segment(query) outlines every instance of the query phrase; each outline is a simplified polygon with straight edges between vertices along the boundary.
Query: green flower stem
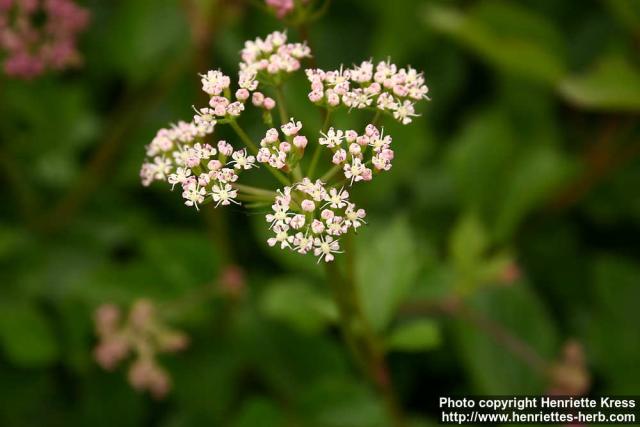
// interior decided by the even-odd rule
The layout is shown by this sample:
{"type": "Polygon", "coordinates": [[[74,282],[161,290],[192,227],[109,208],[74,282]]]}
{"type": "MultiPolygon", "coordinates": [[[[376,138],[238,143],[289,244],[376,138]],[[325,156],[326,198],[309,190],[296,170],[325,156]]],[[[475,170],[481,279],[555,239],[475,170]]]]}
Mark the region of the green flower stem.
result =
{"type": "Polygon", "coordinates": [[[284,93],[282,89],[282,85],[275,85],[275,93],[281,124],[283,125],[288,122],[290,118],[287,112],[285,101],[284,93]]]}
{"type": "MultiPolygon", "coordinates": [[[[322,150],[322,146],[316,140],[316,144],[311,162],[308,170],[307,175],[310,179],[312,179],[319,160],[321,155],[322,150]]],[[[322,127],[322,132],[326,133],[330,123],[331,119],[331,110],[327,109],[326,108],[324,116],[324,121],[322,127]]]]}
{"type": "Polygon", "coordinates": [[[352,234],[344,237],[345,243],[346,272],[342,273],[335,261],[325,263],[327,278],[339,311],[341,331],[344,339],[359,366],[376,388],[383,399],[391,420],[393,427],[405,427],[404,417],[391,381],[383,347],[370,324],[362,308],[356,285],[354,249],[352,242],[352,234]]]}
{"type": "Polygon", "coordinates": [[[248,194],[243,193],[239,193],[236,198],[238,200],[249,202],[273,202],[273,198],[269,198],[265,196],[259,196],[248,194]]]}
{"type": "Polygon", "coordinates": [[[321,181],[326,183],[327,182],[337,173],[341,170],[342,170],[342,166],[340,165],[335,165],[325,173],[320,179],[321,181]]]}
{"type": "Polygon", "coordinates": [[[295,181],[297,182],[301,181],[303,177],[302,175],[302,171],[300,166],[300,162],[298,161],[292,172],[292,175],[295,181]]]}
{"type": "Polygon", "coordinates": [[[381,117],[381,110],[377,110],[373,118],[371,123],[375,126],[376,126],[381,117]]]}
{"type": "MultiPolygon", "coordinates": [[[[235,120],[230,120],[229,124],[244,143],[255,156],[258,152],[258,148],[251,139],[246,133],[238,124],[235,120]]],[[[279,171],[270,166],[266,165],[266,169],[281,183],[286,186],[290,185],[290,183],[286,176],[279,171]]]]}
{"type": "Polygon", "coordinates": [[[273,198],[278,194],[273,191],[242,184],[233,183],[232,186],[239,191],[242,192],[258,196],[261,196],[273,198]]]}

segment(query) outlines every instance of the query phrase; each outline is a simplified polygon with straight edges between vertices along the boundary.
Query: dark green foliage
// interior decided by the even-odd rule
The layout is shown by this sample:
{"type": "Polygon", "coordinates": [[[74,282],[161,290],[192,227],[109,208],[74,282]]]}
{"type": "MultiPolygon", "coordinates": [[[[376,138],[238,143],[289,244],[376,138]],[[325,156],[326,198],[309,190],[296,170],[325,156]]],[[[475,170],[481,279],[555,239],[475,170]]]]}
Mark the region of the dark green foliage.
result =
{"type": "MultiPolygon", "coordinates": [[[[267,247],[264,217],[235,206],[215,211],[208,205],[199,213],[184,207],[178,194],[160,186],[144,189],[137,178],[145,147],[160,126],[192,116],[191,104],[203,105],[197,73],[213,67],[234,74],[242,42],[281,28],[285,25],[245,2],[157,0],[87,1],[93,24],[82,39],[83,67],[30,81],[0,80],[0,406],[0,426],[234,426],[387,427],[382,401],[359,371],[340,337],[338,314],[321,266],[312,260],[267,247]],[[108,374],[94,363],[93,311],[104,302],[127,307],[140,297],[154,300],[169,323],[190,334],[189,349],[160,358],[172,378],[173,390],[163,402],[131,390],[125,365],[108,374]],[[244,270],[246,282],[239,292],[225,286],[224,269],[232,263],[244,270]],[[185,12],[185,3],[205,7],[204,24],[185,12]],[[195,25],[209,25],[203,42],[194,43],[195,25]]],[[[416,426],[429,426],[436,417],[430,398],[443,394],[539,394],[549,389],[553,380],[503,342],[485,321],[521,341],[546,364],[559,360],[564,343],[573,338],[582,343],[594,393],[639,394],[640,331],[637,306],[640,302],[640,60],[640,10],[635,0],[509,1],[335,0],[326,16],[310,25],[309,37],[320,67],[330,69],[372,57],[424,69],[432,101],[417,107],[423,116],[407,127],[385,122],[385,130],[394,136],[395,159],[392,171],[352,190],[352,197],[368,211],[367,222],[355,238],[357,282],[363,308],[387,353],[399,396],[416,426]]],[[[319,112],[306,100],[307,82],[300,75],[288,83],[289,110],[319,127],[319,112]]],[[[344,126],[360,126],[368,117],[356,114],[338,119],[344,126]]],[[[299,32],[290,28],[289,38],[299,39],[299,32]]],[[[259,123],[246,130],[256,137],[259,123]]]]}

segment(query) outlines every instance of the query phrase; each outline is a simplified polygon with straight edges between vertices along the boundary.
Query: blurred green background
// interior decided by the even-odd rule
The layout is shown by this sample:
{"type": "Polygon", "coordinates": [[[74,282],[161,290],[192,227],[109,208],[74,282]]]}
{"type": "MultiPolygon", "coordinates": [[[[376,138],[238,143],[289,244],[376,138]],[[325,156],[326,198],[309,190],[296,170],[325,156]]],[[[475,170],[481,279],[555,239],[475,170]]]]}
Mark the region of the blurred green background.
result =
{"type": "MultiPolygon", "coordinates": [[[[235,207],[213,210],[209,204],[198,214],[164,186],[142,187],[137,176],[146,145],[161,126],[192,116],[191,106],[204,104],[197,73],[216,67],[234,76],[242,43],[286,26],[254,5],[234,0],[95,0],[81,3],[91,9],[92,23],[81,39],[83,67],[26,81],[0,77],[0,426],[266,426],[368,427],[388,425],[380,399],[354,366],[336,330],[336,313],[321,269],[314,261],[267,248],[263,217],[235,207]],[[161,313],[171,325],[190,334],[187,350],[160,358],[172,378],[173,390],[161,401],[135,391],[127,383],[125,364],[111,374],[95,364],[93,313],[100,304],[113,303],[125,309],[141,297],[173,309],[161,313]],[[230,265],[241,268],[245,275],[229,284],[230,265]]],[[[566,394],[638,394],[640,383],[640,274],[638,238],[640,234],[640,5],[637,0],[522,0],[516,1],[336,0],[323,18],[310,25],[308,37],[319,66],[328,70],[373,57],[424,70],[432,101],[417,108],[423,116],[407,127],[383,123],[394,138],[396,157],[392,171],[355,190],[356,201],[368,210],[368,225],[357,238],[358,283],[366,313],[385,342],[393,383],[412,426],[436,423],[435,398],[444,394],[536,394],[559,390],[566,394]]],[[[295,117],[319,121],[314,107],[306,100],[307,84],[302,74],[286,87],[295,117]]],[[[340,123],[354,126],[363,123],[357,114],[340,123]]],[[[247,130],[255,136],[264,128],[258,123],[247,130]]],[[[289,39],[300,40],[300,34],[292,27],[289,39]]]]}

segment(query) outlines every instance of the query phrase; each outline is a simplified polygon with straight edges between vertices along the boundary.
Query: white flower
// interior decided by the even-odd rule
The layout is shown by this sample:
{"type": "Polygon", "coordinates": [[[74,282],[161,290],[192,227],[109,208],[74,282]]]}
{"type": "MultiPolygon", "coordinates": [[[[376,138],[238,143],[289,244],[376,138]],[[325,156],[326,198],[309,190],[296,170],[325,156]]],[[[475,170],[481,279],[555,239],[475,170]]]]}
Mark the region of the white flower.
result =
{"type": "Polygon", "coordinates": [[[255,163],[256,159],[254,156],[247,156],[246,149],[235,151],[232,155],[234,167],[237,169],[243,169],[247,170],[255,167],[255,163]]]}
{"type": "Polygon", "coordinates": [[[298,232],[294,237],[293,242],[295,251],[301,254],[305,254],[312,249],[313,243],[313,238],[308,237],[301,232],[298,232]]]}
{"type": "Polygon", "coordinates": [[[346,178],[351,180],[352,185],[354,181],[357,182],[362,180],[366,178],[367,168],[362,163],[362,161],[358,158],[353,158],[352,163],[348,163],[344,165],[344,174],[346,178]]]}
{"type": "Polygon", "coordinates": [[[341,216],[333,216],[326,221],[326,231],[328,235],[338,236],[347,232],[348,231],[348,227],[341,216]]]}
{"type": "Polygon", "coordinates": [[[302,123],[299,121],[295,122],[293,118],[291,118],[290,121],[281,126],[281,130],[285,136],[292,136],[297,135],[297,134],[302,128],[302,123]]]}
{"type": "Polygon", "coordinates": [[[342,189],[338,191],[334,188],[331,188],[325,196],[325,200],[330,207],[334,209],[338,208],[338,209],[342,208],[347,205],[347,201],[349,197],[349,193],[346,190],[342,189]]]}
{"type": "Polygon", "coordinates": [[[334,260],[334,253],[341,253],[338,241],[334,240],[332,236],[328,236],[321,238],[314,238],[314,255],[319,257],[318,262],[322,261],[324,259],[325,262],[330,262],[334,260]]]}
{"type": "Polygon", "coordinates": [[[196,113],[193,118],[193,123],[197,128],[199,133],[206,135],[212,133],[214,129],[216,124],[215,115],[215,111],[210,108],[202,108],[198,110],[193,107],[196,113]]]}
{"type": "Polygon", "coordinates": [[[245,109],[244,104],[238,101],[237,101],[228,105],[226,109],[227,114],[233,117],[235,117],[239,116],[244,109],[245,109]]]}
{"type": "Polygon", "coordinates": [[[279,243],[282,250],[287,247],[290,247],[289,239],[290,237],[288,233],[289,227],[284,224],[279,224],[274,227],[274,232],[276,233],[275,237],[269,238],[267,241],[268,245],[272,247],[279,243]]]}
{"type": "Polygon", "coordinates": [[[366,217],[366,213],[364,209],[356,209],[354,204],[350,203],[345,210],[345,215],[346,219],[345,222],[347,226],[355,229],[359,228],[362,224],[367,223],[362,219],[366,217]]]}
{"type": "Polygon", "coordinates": [[[319,143],[322,145],[326,145],[329,148],[333,148],[340,145],[344,137],[344,133],[341,129],[336,131],[332,126],[326,134],[321,132],[322,138],[319,139],[319,143]]]}
{"type": "Polygon", "coordinates": [[[211,194],[214,202],[216,202],[216,207],[221,204],[224,205],[229,205],[230,203],[241,204],[234,199],[237,197],[237,192],[229,183],[225,183],[220,185],[213,185],[211,194]]]}
{"type": "Polygon", "coordinates": [[[154,162],[151,166],[153,171],[153,175],[155,180],[166,180],[167,175],[171,171],[172,164],[171,160],[166,158],[163,156],[157,156],[154,158],[154,162]]]}
{"type": "Polygon", "coordinates": [[[183,184],[191,174],[191,170],[187,168],[178,167],[175,172],[168,177],[168,181],[172,186],[172,191],[176,184],[183,184]]]}
{"type": "Polygon", "coordinates": [[[185,206],[194,206],[199,211],[199,204],[203,202],[206,194],[206,190],[202,187],[198,185],[195,181],[188,181],[183,188],[182,196],[185,200],[185,206]]]}
{"type": "Polygon", "coordinates": [[[202,88],[204,92],[210,95],[217,95],[221,94],[224,90],[230,86],[230,78],[222,73],[221,71],[217,71],[211,70],[205,75],[201,75],[202,88]]]}
{"type": "Polygon", "coordinates": [[[288,212],[289,208],[288,204],[275,203],[272,207],[273,213],[266,214],[266,220],[270,225],[270,229],[278,225],[285,225],[289,223],[291,219],[290,216],[294,214],[288,212]]]}
{"type": "Polygon", "coordinates": [[[402,104],[397,107],[393,114],[394,118],[399,121],[404,125],[408,124],[412,122],[412,117],[416,117],[418,116],[415,112],[414,105],[411,101],[405,100],[402,104]]]}

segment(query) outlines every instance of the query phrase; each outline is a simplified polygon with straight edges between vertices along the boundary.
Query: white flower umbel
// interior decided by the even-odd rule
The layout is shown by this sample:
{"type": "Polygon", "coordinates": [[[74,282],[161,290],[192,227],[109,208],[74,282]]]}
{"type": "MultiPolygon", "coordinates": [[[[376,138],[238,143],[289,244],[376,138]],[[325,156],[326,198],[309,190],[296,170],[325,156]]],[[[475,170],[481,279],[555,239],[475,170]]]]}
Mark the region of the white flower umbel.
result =
{"type": "Polygon", "coordinates": [[[307,97],[315,104],[331,107],[343,105],[350,109],[361,109],[374,108],[381,112],[391,114],[396,120],[405,125],[412,122],[413,117],[417,117],[414,107],[415,103],[423,99],[427,99],[428,88],[425,83],[423,75],[410,67],[398,69],[396,65],[389,62],[379,62],[375,68],[371,61],[364,61],[358,66],[348,69],[341,69],[333,71],[326,71],[319,69],[309,69],[305,72],[312,87],[307,97]]]}
{"type": "Polygon", "coordinates": [[[185,205],[199,209],[204,203],[211,203],[216,207],[247,202],[248,207],[262,208],[271,205],[266,221],[272,236],[267,239],[267,245],[304,254],[313,253],[319,261],[331,262],[341,250],[341,238],[365,225],[366,212],[350,202],[351,187],[356,183],[371,181],[374,175],[391,169],[394,156],[392,137],[376,124],[379,119],[388,117],[406,125],[418,116],[414,105],[427,97],[428,90],[423,75],[410,67],[401,68],[387,60],[377,63],[366,61],[349,68],[341,67],[337,70],[305,69],[311,88],[307,98],[324,109],[325,119],[321,129],[313,129],[318,138],[308,138],[302,134],[303,122],[290,116],[286,109],[284,83],[291,73],[301,70],[303,60],[312,56],[309,47],[303,43],[289,43],[285,32],[273,32],[265,37],[245,42],[236,81],[220,70],[212,70],[200,75],[202,89],[208,96],[208,104],[202,107],[192,106],[194,113],[190,122],[182,121],[160,130],[146,147],[146,157],[140,171],[141,183],[146,186],[156,181],[166,181],[172,189],[180,186],[185,205]],[[340,108],[373,111],[373,118],[362,132],[330,126],[340,108]],[[258,163],[282,184],[280,189],[252,187],[238,182],[241,174],[257,169],[258,163]],[[264,137],[255,142],[240,124],[246,109],[259,108],[266,127],[264,137]],[[213,134],[220,125],[229,125],[245,147],[234,147],[234,141],[215,140],[213,134]],[[316,174],[325,158],[331,159],[324,165],[325,174],[316,174]],[[279,122],[275,123],[271,111],[277,106],[279,122]],[[313,149],[311,159],[304,159],[309,147],[313,149]]]}
{"type": "Polygon", "coordinates": [[[344,189],[329,188],[320,180],[313,181],[305,177],[301,181],[283,189],[276,197],[271,212],[265,216],[275,235],[267,240],[270,247],[279,244],[282,249],[287,249],[302,254],[307,254],[313,248],[314,255],[318,257],[318,262],[322,261],[329,262],[333,260],[335,253],[340,253],[339,237],[359,227],[364,223],[363,219],[366,215],[365,210],[356,208],[354,204],[349,201],[349,193],[344,189]],[[295,234],[288,233],[293,229],[295,234]]]}

